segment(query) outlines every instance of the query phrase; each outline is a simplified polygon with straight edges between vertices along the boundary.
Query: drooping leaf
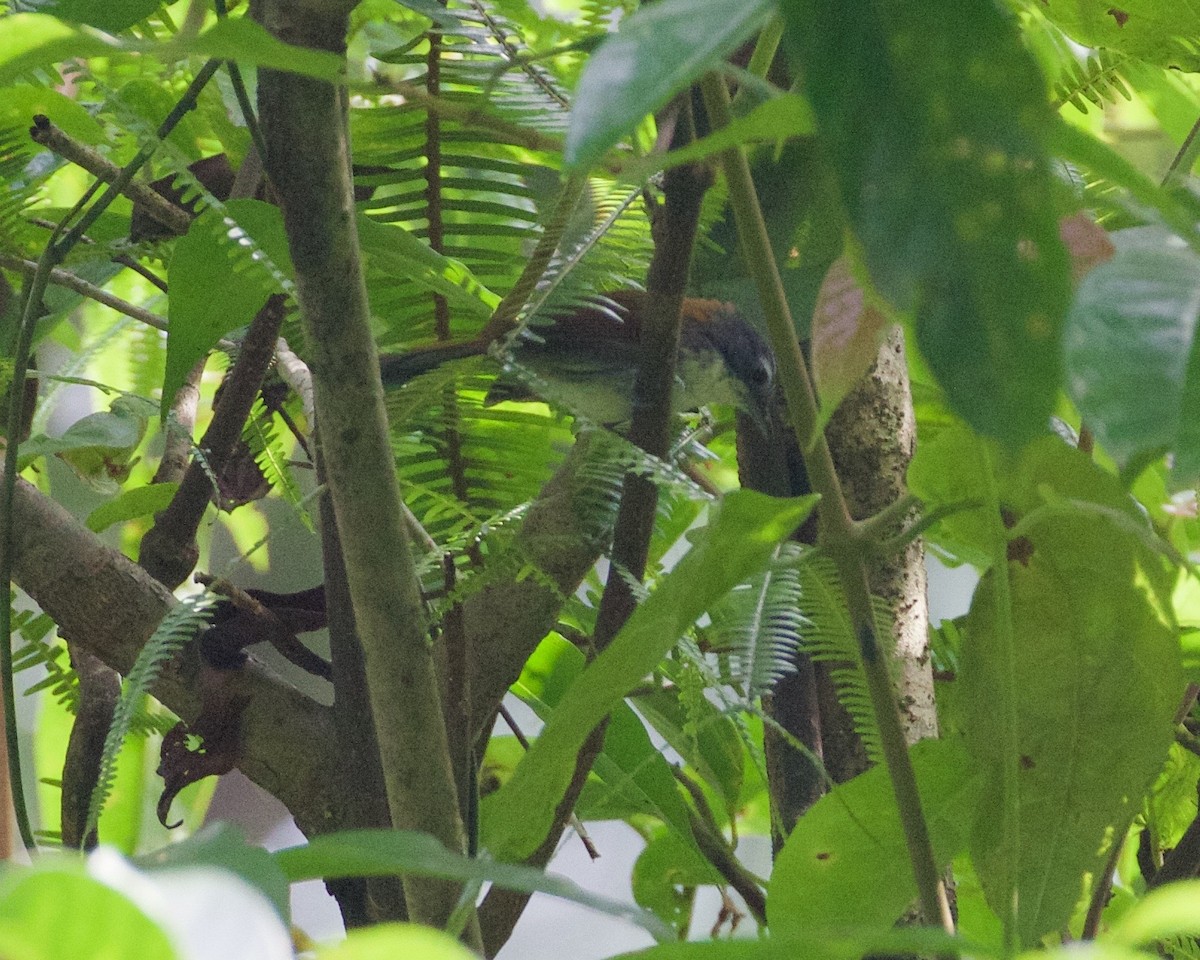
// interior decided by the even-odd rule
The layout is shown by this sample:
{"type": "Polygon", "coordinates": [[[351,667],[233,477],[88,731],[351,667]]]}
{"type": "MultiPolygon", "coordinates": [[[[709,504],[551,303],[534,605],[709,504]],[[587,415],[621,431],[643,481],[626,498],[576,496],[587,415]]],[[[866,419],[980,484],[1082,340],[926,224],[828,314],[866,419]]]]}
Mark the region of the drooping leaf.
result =
{"type": "Polygon", "coordinates": [[[623,173],[628,179],[639,180],[659,171],[709,158],[734,146],[761,143],[781,142],[789,138],[810,135],[815,129],[811,108],[803,98],[790,92],[767,99],[744,116],[737,118],[727,126],[684,147],[664,153],[654,154],[623,167],[623,173]]]}
{"type": "Polygon", "coordinates": [[[941,0],[916,6],[892,1],[853,7],[807,0],[782,3],[788,43],[817,118],[820,135],[836,162],[842,196],[876,286],[897,308],[915,314],[917,341],[953,408],[978,430],[1015,446],[1044,430],[1059,386],[1058,345],[1062,319],[1069,301],[1069,267],[1058,233],[1048,160],[1042,143],[1052,123],[1041,77],[1013,27],[991,0],[941,0]]]}
{"type": "Polygon", "coordinates": [[[91,26],[112,33],[120,32],[146,18],[159,9],[163,0],[114,0],[110,2],[98,2],[94,0],[51,0],[51,2],[38,7],[41,12],[54,15],[69,22],[91,26]]]}
{"type": "Polygon", "coordinates": [[[5,30],[0,35],[0,83],[6,83],[30,71],[74,58],[113,56],[119,53],[153,53],[165,59],[193,54],[237,60],[246,66],[258,66],[291,71],[331,81],[339,79],[344,61],[332,53],[286,44],[270,36],[262,26],[247,18],[221,20],[199,36],[163,43],[119,39],[87,25],[77,26],[45,13],[20,13],[6,18],[5,30]]]}
{"type": "Polygon", "coordinates": [[[22,445],[20,453],[22,462],[27,463],[37,456],[56,455],[70,466],[82,482],[101,493],[113,494],[129,474],[132,456],[144,436],[147,420],[153,409],[150,403],[135,397],[121,396],[114,400],[108,411],[88,415],[75,422],[59,437],[37,437],[22,445]]]}
{"type": "Polygon", "coordinates": [[[94,532],[98,533],[117,523],[136,518],[150,516],[167,506],[178,489],[178,483],[168,482],[138,487],[122,492],[119,496],[100,505],[87,517],[86,526],[94,532]]]}
{"type": "Polygon", "coordinates": [[[161,870],[205,866],[217,867],[238,875],[267,896],[283,921],[288,922],[291,915],[287,880],[270,854],[260,846],[248,843],[238,828],[226,823],[211,824],[192,836],[137,859],[137,865],[146,870],[161,870]]]}
{"type": "Polygon", "coordinates": [[[587,62],[577,89],[564,154],[567,167],[587,168],[622,137],[628,134],[642,118],[655,110],[747,39],[765,20],[773,5],[765,0],[746,0],[732,5],[722,0],[664,0],[644,7],[622,21],[618,33],[608,38],[587,62]]]}
{"type": "Polygon", "coordinates": [[[531,867],[463,857],[452,853],[430,835],[406,831],[360,830],[318,836],[306,845],[286,848],[273,854],[277,864],[292,884],[309,879],[366,876],[416,875],[463,881],[490,882],[502,888],[532,893],[543,892],[643,926],[656,936],[671,935],[654,917],[627,904],[585,891],[571,880],[531,867]]]}
{"type": "MultiPolygon", "coordinates": [[[[891,783],[884,765],[878,765],[825,795],[800,819],[775,861],[767,903],[772,934],[783,937],[802,935],[820,927],[887,930],[918,895],[891,783]]],[[[910,751],[937,860],[944,865],[967,845],[970,820],[980,785],[961,742],[952,740],[918,742],[910,751]]]]}
{"type": "Polygon", "coordinates": [[[1200,368],[1195,336],[1200,313],[1200,255],[1162,228],[1144,227],[1122,231],[1114,236],[1119,251],[1114,259],[1097,267],[1083,280],[1068,317],[1064,345],[1067,389],[1082,417],[1107,452],[1122,466],[1148,452],[1172,450],[1176,453],[1175,474],[1184,485],[1200,477],[1200,368]]]}
{"type": "MultiPolygon", "coordinates": [[[[662,821],[678,840],[698,855],[691,838],[687,808],[667,761],[651,740],[639,716],[625,703],[616,706],[600,752],[593,767],[593,777],[582,793],[577,809],[578,816],[588,820],[625,819],[647,815],[662,821]]],[[[527,663],[513,689],[542,719],[548,719],[576,678],[584,671],[585,659],[580,650],[555,633],[545,638],[527,663]]],[[[492,836],[506,834],[506,826],[489,797],[481,802],[481,840],[486,847],[492,836]]]]}
{"type": "Polygon", "coordinates": [[[953,508],[931,528],[927,536],[932,543],[943,548],[957,561],[970,563],[983,570],[990,565],[994,554],[993,525],[986,511],[989,480],[984,460],[990,448],[990,443],[958,422],[935,432],[923,433],[907,472],[907,481],[910,491],[922,499],[927,509],[953,508]]]}
{"type": "Polygon", "coordinates": [[[292,269],[280,211],[274,206],[257,200],[234,200],[225,205],[225,211],[209,210],[193,221],[188,234],[177,241],[168,273],[171,294],[166,369],[163,393],[165,410],[194,364],[227,334],[249,324],[268,296],[287,286],[292,269]]]}
{"type": "Polygon", "coordinates": [[[635,902],[654,913],[677,931],[680,938],[686,937],[691,925],[696,886],[717,884],[722,880],[714,867],[698,854],[693,844],[682,843],[677,835],[663,831],[651,837],[634,864],[631,881],[635,902]]]}
{"type": "Polygon", "coordinates": [[[830,267],[821,286],[813,313],[811,331],[811,364],[821,406],[822,420],[828,421],[843,398],[853,389],[875,362],[880,346],[895,322],[889,306],[880,300],[863,277],[855,276],[855,267],[845,254],[830,267]]]}
{"type": "Polygon", "coordinates": [[[37,115],[45,116],[57,127],[72,137],[90,145],[102,143],[105,136],[102,126],[79,103],[54,90],[32,85],[18,84],[6,88],[0,98],[0,129],[12,127],[28,129],[37,115]]]}
{"type": "Polygon", "coordinates": [[[1103,516],[1081,512],[1031,526],[1007,568],[1010,608],[1000,606],[996,570],[987,573],[973,600],[959,672],[967,745],[986,782],[971,841],[972,857],[991,906],[1001,914],[1014,901],[1020,942],[1030,945],[1067,922],[1080,895],[1083,876],[1099,872],[1112,837],[1121,837],[1165,758],[1182,683],[1178,644],[1152,586],[1162,580],[1161,562],[1103,516]],[[1006,756],[1004,702],[1013,703],[1017,757],[1006,756]],[[1016,823],[1005,816],[1004,796],[1015,789],[1016,823]],[[1016,769],[1016,782],[1010,784],[1008,771],[1016,769]]]}

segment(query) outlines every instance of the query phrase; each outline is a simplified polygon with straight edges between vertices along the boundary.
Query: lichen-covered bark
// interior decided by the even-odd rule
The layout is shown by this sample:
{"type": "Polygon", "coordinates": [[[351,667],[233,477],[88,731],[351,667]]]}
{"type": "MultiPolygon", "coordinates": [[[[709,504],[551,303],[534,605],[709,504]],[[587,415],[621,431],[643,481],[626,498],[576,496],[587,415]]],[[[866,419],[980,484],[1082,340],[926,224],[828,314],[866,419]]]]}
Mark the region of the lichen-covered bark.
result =
{"type": "MultiPolygon", "coordinates": [[[[839,408],[825,432],[851,514],[857,520],[873,515],[904,496],[906,471],[914,449],[916,432],[902,331],[896,330],[883,345],[873,368],[839,408]]],[[[893,612],[892,630],[898,671],[896,677],[897,695],[908,743],[938,734],[928,644],[928,616],[923,544],[915,540],[905,550],[875,563],[869,575],[872,592],[885,600],[893,612]]]]}
{"type": "MultiPolygon", "coordinates": [[[[260,119],[267,150],[265,165],[273,191],[279,199],[296,277],[297,298],[308,347],[326,479],[340,533],[345,571],[359,638],[393,826],[431,833],[452,850],[465,851],[465,840],[422,601],[396,480],[356,229],[344,92],[331,83],[271,70],[260,70],[258,85],[260,119]]],[[[344,54],[349,9],[346,5],[321,7],[263,0],[252,5],[252,13],[274,36],[296,45],[344,54]]],[[[442,927],[458,902],[457,884],[411,876],[403,882],[410,915],[415,920],[442,927]]]]}

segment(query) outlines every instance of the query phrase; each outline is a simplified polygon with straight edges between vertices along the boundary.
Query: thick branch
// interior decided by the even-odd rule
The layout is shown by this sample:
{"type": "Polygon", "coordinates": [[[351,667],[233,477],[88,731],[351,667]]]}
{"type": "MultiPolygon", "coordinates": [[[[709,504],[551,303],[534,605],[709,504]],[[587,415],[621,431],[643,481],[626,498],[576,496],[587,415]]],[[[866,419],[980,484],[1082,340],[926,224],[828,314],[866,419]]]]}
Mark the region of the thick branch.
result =
{"type": "MultiPolygon", "coordinates": [[[[394,470],[356,230],[345,116],[338,88],[328,83],[263,69],[259,75],[259,108],[267,148],[266,169],[281,203],[295,269],[299,304],[310,348],[316,410],[331,497],[341,538],[346,574],[365,665],[392,821],[397,828],[426,830],[454,850],[466,849],[420,592],[394,470]]],[[[343,53],[347,25],[345,14],[264,0],[253,5],[254,16],[275,36],[290,43],[343,53]]],[[[404,882],[412,919],[444,926],[459,897],[454,884],[413,878],[404,882]]]]}
{"type": "MultiPolygon", "coordinates": [[[[14,581],[54,619],[63,637],[81,644],[118,672],[125,673],[175,600],[164,587],[120,553],[109,548],[58,505],[19,479],[15,491],[13,535],[14,581]]],[[[340,823],[329,793],[334,774],[333,735],[330,711],[308,698],[253,660],[228,680],[247,703],[242,718],[242,747],[239,768],[289,807],[302,831],[313,835],[335,829],[340,823]]],[[[201,659],[192,644],[169,664],[153,693],[184,720],[195,720],[200,710],[201,659]]]]}
{"type": "Polygon", "coordinates": [[[172,588],[182,583],[194,567],[198,556],[196,533],[212,497],[214,476],[219,476],[235,447],[274,353],[276,341],[285,311],[285,298],[280,294],[270,296],[252,322],[214,414],[200,446],[205,456],[192,462],[170,504],[156,516],[154,525],[142,539],[139,562],[159,580],[172,588]]]}

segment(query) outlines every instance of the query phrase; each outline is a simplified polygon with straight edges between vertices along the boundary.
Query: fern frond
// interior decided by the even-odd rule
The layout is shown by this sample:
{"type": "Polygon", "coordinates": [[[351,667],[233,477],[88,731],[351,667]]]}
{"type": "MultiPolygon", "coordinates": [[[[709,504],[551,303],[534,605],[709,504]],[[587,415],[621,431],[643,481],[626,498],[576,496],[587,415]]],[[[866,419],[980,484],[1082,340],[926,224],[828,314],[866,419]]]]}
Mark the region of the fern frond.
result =
{"type": "Polygon", "coordinates": [[[636,0],[582,0],[579,7],[579,13],[582,23],[595,30],[612,30],[623,16],[634,11],[638,5],[636,0]]]}
{"type": "Polygon", "coordinates": [[[39,237],[26,219],[26,212],[36,198],[38,180],[26,173],[31,154],[28,132],[20,128],[0,127],[0,181],[6,184],[6,189],[0,192],[0,251],[25,257],[33,257],[39,245],[39,237]]]}
{"type": "Polygon", "coordinates": [[[1069,103],[1083,113],[1087,112],[1089,103],[1102,108],[1108,103],[1116,103],[1118,99],[1131,100],[1132,95],[1121,73],[1131,61],[1130,57],[1112,50],[1098,50],[1093,52],[1084,60],[1066,58],[1064,62],[1064,75],[1055,88],[1056,106],[1060,107],[1069,103]]]}
{"type": "Polygon", "coordinates": [[[487,404],[487,393],[494,379],[488,358],[473,358],[443,365],[388,394],[386,399],[398,476],[406,502],[426,531],[440,544],[463,543],[476,535],[481,526],[531,501],[559,463],[572,435],[559,416],[538,405],[487,404]]]}
{"type": "Polygon", "coordinates": [[[217,598],[206,593],[177,602],[168,612],[139,654],[128,674],[106,738],[100,762],[98,779],[89,803],[87,833],[94,829],[115,782],[117,758],[126,735],[131,732],[133,719],[168,661],[209,622],[217,598]]]}
{"type": "Polygon", "coordinates": [[[243,430],[243,439],[249,448],[256,465],[269,485],[280,493],[292,507],[301,521],[311,533],[315,530],[313,520],[307,508],[306,499],[300,489],[290,466],[279,437],[275,415],[268,413],[260,396],[254,402],[243,430]]]}
{"type": "Polygon", "coordinates": [[[152,327],[142,325],[133,328],[130,336],[131,344],[128,353],[127,374],[131,392],[146,397],[152,396],[163,387],[165,371],[166,341],[165,334],[152,327]]]}
{"type": "MultiPolygon", "coordinates": [[[[860,662],[857,641],[835,565],[828,557],[806,550],[797,566],[801,595],[801,610],[808,624],[803,636],[804,645],[813,659],[827,663],[841,702],[851,717],[856,731],[863,743],[869,758],[874,762],[882,761],[882,747],[872,703],[860,662]]],[[[883,629],[876,632],[885,641],[891,638],[890,612],[885,609],[876,609],[876,617],[883,629]]]]}
{"type": "Polygon", "coordinates": [[[712,623],[705,633],[714,650],[727,653],[731,659],[731,678],[745,687],[746,694],[753,699],[768,693],[778,680],[795,670],[795,655],[804,633],[811,625],[801,612],[802,598],[799,569],[801,561],[799,544],[783,544],[769,565],[750,581],[734,588],[710,614],[712,623]]]}

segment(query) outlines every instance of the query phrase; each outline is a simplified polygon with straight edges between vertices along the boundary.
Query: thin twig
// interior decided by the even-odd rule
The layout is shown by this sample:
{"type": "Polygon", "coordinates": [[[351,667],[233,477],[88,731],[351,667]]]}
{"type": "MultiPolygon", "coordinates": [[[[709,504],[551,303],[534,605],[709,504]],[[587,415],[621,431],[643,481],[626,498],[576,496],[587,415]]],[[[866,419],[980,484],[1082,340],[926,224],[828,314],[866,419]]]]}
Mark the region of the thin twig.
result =
{"type": "MultiPolygon", "coordinates": [[[[71,290],[129,317],[164,332],[168,331],[168,321],[159,315],[121,299],[61,268],[51,268],[49,275],[49,283],[71,290]]],[[[31,278],[39,268],[36,262],[0,252],[0,266],[23,274],[31,278]]]]}
{"type": "MultiPolygon", "coordinates": [[[[73,139],[43,116],[37,115],[30,130],[31,139],[107,183],[115,183],[127,169],[113,163],[97,152],[73,139]]],[[[148,214],[178,235],[186,234],[192,218],[189,214],[166,199],[147,184],[128,179],[119,190],[136,203],[146,206],[148,214]]]]}
{"type": "Polygon", "coordinates": [[[694,805],[689,811],[689,822],[695,840],[706,859],[741,896],[746,905],[759,924],[766,924],[766,898],[759,881],[740,862],[721,833],[702,790],[682,771],[675,767],[673,771],[677,781],[683,786],[691,798],[694,805]]]}

